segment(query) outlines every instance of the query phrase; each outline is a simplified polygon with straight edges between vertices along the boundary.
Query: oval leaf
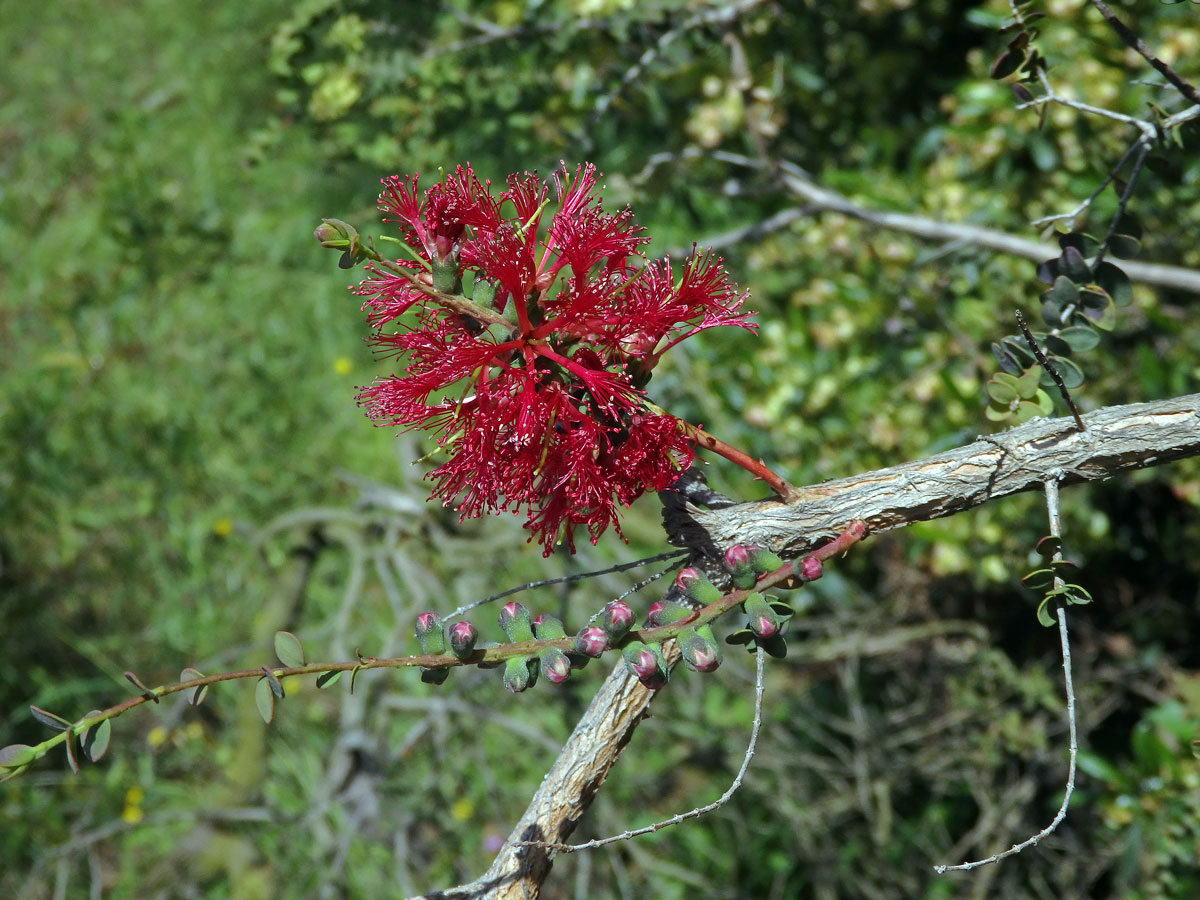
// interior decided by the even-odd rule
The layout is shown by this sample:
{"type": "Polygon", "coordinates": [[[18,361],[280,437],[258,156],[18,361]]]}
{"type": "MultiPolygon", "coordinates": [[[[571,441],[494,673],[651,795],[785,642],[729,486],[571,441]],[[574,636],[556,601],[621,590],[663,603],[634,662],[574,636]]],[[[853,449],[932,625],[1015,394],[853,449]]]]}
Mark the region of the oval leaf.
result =
{"type": "Polygon", "coordinates": [[[38,758],[37,750],[33,747],[23,744],[13,744],[0,748],[0,768],[18,768],[28,765],[38,758]]]}
{"type": "Polygon", "coordinates": [[[276,699],[284,699],[285,694],[282,685],[272,671],[266,666],[262,666],[261,670],[270,687],[270,688],[276,699]]]}
{"type": "Polygon", "coordinates": [[[30,709],[33,716],[38,722],[60,732],[65,730],[72,725],[69,721],[53,713],[35,706],[31,705],[30,709]]]}
{"type": "Polygon", "coordinates": [[[1112,263],[1104,262],[1097,269],[1095,280],[1111,297],[1116,306],[1121,307],[1128,306],[1132,301],[1132,288],[1128,277],[1122,270],[1112,263]]]}
{"type": "Polygon", "coordinates": [[[281,630],[276,632],[274,636],[274,649],[277,657],[285,667],[299,667],[305,665],[305,659],[301,642],[295,635],[290,632],[281,630]]]}
{"type": "MultiPolygon", "coordinates": [[[[194,706],[198,706],[205,700],[208,690],[208,685],[200,685],[193,690],[189,698],[189,703],[194,706]]],[[[180,682],[186,682],[205,677],[200,671],[191,667],[187,667],[180,672],[180,682]]]]}
{"type": "Polygon", "coordinates": [[[1025,62],[1025,53],[1017,48],[1016,50],[1008,50],[995,60],[990,69],[990,78],[997,80],[1001,80],[1016,71],[1025,62]]]}
{"type": "Polygon", "coordinates": [[[335,684],[340,678],[343,673],[341,669],[334,671],[327,671],[318,676],[316,683],[316,688],[323,688],[335,684]]]}
{"type": "Polygon", "coordinates": [[[266,723],[270,724],[273,720],[275,704],[275,695],[266,677],[258,679],[255,689],[255,702],[260,715],[266,723]]]}
{"type": "Polygon", "coordinates": [[[1027,588],[1031,590],[1039,591],[1049,587],[1053,582],[1054,574],[1053,570],[1046,568],[1041,568],[1030,572],[1021,579],[1021,583],[1027,588]]]}
{"type": "Polygon", "coordinates": [[[1100,342],[1100,334],[1094,329],[1085,325],[1067,327],[1058,333],[1058,337],[1064,341],[1075,352],[1084,352],[1095,348],[1100,342]]]}
{"type": "Polygon", "coordinates": [[[1140,251],[1141,247],[1141,243],[1139,239],[1130,235],[1124,234],[1116,234],[1110,239],[1109,246],[1109,250],[1114,256],[1125,259],[1134,258],[1140,251]]]}
{"type": "Polygon", "coordinates": [[[78,774],[80,770],[79,764],[75,747],[75,735],[69,732],[66,736],[64,743],[66,753],[69,766],[74,774],[78,774]]]}
{"type": "MultiPolygon", "coordinates": [[[[106,719],[87,729],[81,736],[81,746],[86,757],[93,763],[98,762],[105,754],[109,746],[111,735],[111,720],[106,719]]],[[[86,718],[99,713],[97,711],[89,714],[86,718]]]]}
{"type": "Polygon", "coordinates": [[[1047,627],[1053,627],[1056,623],[1054,616],[1054,612],[1050,597],[1042,600],[1037,609],[1037,618],[1040,623],[1047,627]]]}
{"type": "Polygon", "coordinates": [[[1035,551],[1044,558],[1049,559],[1062,550],[1063,542],[1059,536],[1048,535],[1041,538],[1036,544],[1035,551]]]}

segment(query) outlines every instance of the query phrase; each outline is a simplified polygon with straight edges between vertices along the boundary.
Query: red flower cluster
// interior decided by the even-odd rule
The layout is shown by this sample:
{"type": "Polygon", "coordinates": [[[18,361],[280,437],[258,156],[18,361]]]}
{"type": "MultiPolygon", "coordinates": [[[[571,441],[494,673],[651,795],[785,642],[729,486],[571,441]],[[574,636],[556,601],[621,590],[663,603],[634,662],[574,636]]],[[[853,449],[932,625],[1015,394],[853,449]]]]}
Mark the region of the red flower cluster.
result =
{"type": "Polygon", "coordinates": [[[598,174],[590,164],[553,176],[557,206],[544,230],[540,230],[551,191],[535,174],[512,175],[498,194],[464,165],[420,195],[416,176],[386,178],[379,202],[387,221],[397,221],[412,258],[367,266],[371,276],[356,288],[376,330],[414,309],[396,333],[379,330],[371,342],[408,362],[404,374],[379,380],[359,395],[375,423],[430,430],[449,458],[430,474],[436,495],[468,517],[504,510],[527,512],[526,527],[541,540],[546,555],[561,536],[573,552],[572,528],[585,525],[593,543],[609,524],[617,526],[616,503],[627,506],[644,492],[669,487],[694,456],[681,422],[644,402],[642,389],[663,352],[683,339],[709,327],[731,324],[753,329],[741,307],[744,297],[727,278],[718,259],[695,253],[677,270],[669,260],[644,264],[637,250],[648,241],[628,210],[606,214],[596,193],[598,174]]]}

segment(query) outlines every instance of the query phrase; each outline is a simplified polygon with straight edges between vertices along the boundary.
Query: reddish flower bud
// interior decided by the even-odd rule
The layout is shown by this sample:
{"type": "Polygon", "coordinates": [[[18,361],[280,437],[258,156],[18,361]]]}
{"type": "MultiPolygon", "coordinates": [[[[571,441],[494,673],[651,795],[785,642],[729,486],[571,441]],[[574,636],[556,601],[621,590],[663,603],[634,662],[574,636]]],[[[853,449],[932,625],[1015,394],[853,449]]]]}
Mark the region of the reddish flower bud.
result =
{"type": "Polygon", "coordinates": [[[713,671],[721,664],[722,654],[710,626],[704,625],[696,628],[686,629],[679,635],[679,643],[684,661],[691,669],[704,673],[713,671]]]}
{"type": "Polygon", "coordinates": [[[742,567],[748,566],[750,562],[750,548],[745,545],[738,544],[730,547],[725,550],[724,555],[725,564],[732,570],[742,567]]]}
{"type": "Polygon", "coordinates": [[[776,554],[769,550],[759,547],[752,547],[750,553],[750,564],[759,576],[776,570],[783,566],[783,560],[776,554]]]}
{"type": "Polygon", "coordinates": [[[511,601],[502,607],[498,618],[500,626],[510,641],[515,642],[534,640],[530,612],[527,607],[517,601],[511,601]]]}
{"type": "Polygon", "coordinates": [[[651,606],[648,613],[648,620],[652,626],[660,626],[674,623],[691,616],[693,611],[677,603],[662,601],[655,601],[651,606]]]}
{"type": "Polygon", "coordinates": [[[667,681],[667,669],[661,653],[661,645],[650,645],[634,640],[622,650],[623,658],[630,669],[644,686],[653,689],[661,688],[667,681]]]}
{"type": "Polygon", "coordinates": [[[723,596],[719,589],[701,572],[697,568],[689,566],[680,570],[675,579],[675,585],[681,592],[691,599],[705,605],[715,602],[723,596]]]}
{"type": "Polygon", "coordinates": [[[586,626],[576,635],[575,647],[578,652],[588,657],[598,658],[609,648],[609,638],[604,629],[598,626],[586,626]]]}
{"type": "Polygon", "coordinates": [[[793,570],[796,577],[803,582],[808,582],[816,580],[821,577],[823,569],[822,563],[819,558],[812,556],[807,556],[802,559],[793,562],[793,570]]]}
{"type": "Polygon", "coordinates": [[[561,620],[550,614],[539,614],[533,621],[533,629],[535,636],[539,639],[557,639],[567,637],[561,620]]]}
{"type": "Polygon", "coordinates": [[[608,636],[610,642],[615,642],[621,639],[634,626],[635,618],[632,609],[625,603],[621,601],[613,601],[605,607],[601,620],[601,626],[608,636]]]}
{"type": "Polygon", "coordinates": [[[440,620],[435,614],[428,612],[416,616],[415,634],[422,653],[427,654],[440,654],[446,652],[445,638],[440,620]]]}
{"type": "Polygon", "coordinates": [[[767,639],[779,633],[781,629],[781,625],[778,615],[761,595],[757,593],[750,593],[744,602],[743,606],[748,618],[748,626],[758,640],[767,639]]]}
{"type": "Polygon", "coordinates": [[[566,681],[570,675],[571,667],[570,661],[564,652],[555,648],[547,648],[540,656],[540,662],[541,674],[549,681],[554,684],[560,684],[566,681]]]}
{"type": "Polygon", "coordinates": [[[449,630],[449,642],[452,652],[461,659],[465,659],[471,655],[474,649],[478,634],[474,626],[469,621],[458,621],[449,630]]]}

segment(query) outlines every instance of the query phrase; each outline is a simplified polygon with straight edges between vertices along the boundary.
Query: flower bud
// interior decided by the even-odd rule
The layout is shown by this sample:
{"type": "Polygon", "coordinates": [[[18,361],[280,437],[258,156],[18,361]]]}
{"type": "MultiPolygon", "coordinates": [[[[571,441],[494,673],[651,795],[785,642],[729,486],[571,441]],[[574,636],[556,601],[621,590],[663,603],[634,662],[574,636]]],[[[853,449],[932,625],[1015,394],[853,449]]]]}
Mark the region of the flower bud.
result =
{"type": "Polygon", "coordinates": [[[758,640],[770,638],[780,633],[781,625],[778,615],[761,595],[757,593],[750,593],[742,605],[748,617],[748,626],[758,640]]]}
{"type": "Polygon", "coordinates": [[[500,626],[510,641],[515,642],[522,642],[534,639],[531,622],[530,611],[522,603],[511,601],[500,608],[499,621],[500,626]]]}
{"type": "Polygon", "coordinates": [[[470,622],[464,620],[456,623],[449,628],[449,642],[452,652],[459,658],[464,660],[472,654],[479,633],[470,622]]]}
{"type": "Polygon", "coordinates": [[[622,650],[623,658],[630,669],[644,686],[651,689],[658,689],[667,683],[667,669],[661,653],[661,644],[646,644],[639,641],[633,641],[622,650]]]}
{"type": "Polygon", "coordinates": [[[322,220],[322,224],[317,227],[313,234],[314,238],[324,247],[331,248],[335,247],[334,241],[341,241],[343,246],[348,246],[348,240],[345,234],[330,220],[322,220]]]}
{"type": "Polygon", "coordinates": [[[598,658],[609,648],[609,638],[604,629],[598,626],[585,626],[577,635],[575,641],[575,647],[578,652],[588,657],[598,658]]]}
{"type": "Polygon", "coordinates": [[[734,586],[740,589],[747,589],[753,587],[757,579],[755,571],[750,562],[750,548],[745,545],[738,544],[730,547],[724,552],[724,560],[731,573],[734,586]]]}
{"type": "Polygon", "coordinates": [[[541,674],[549,681],[554,684],[561,684],[568,679],[572,667],[570,661],[564,652],[555,648],[548,648],[540,654],[540,664],[541,674]]]}
{"type": "Polygon", "coordinates": [[[721,591],[701,572],[697,568],[689,566],[680,570],[675,579],[675,585],[681,592],[691,599],[702,604],[707,605],[721,599],[722,595],[721,591]]]}
{"type": "Polygon", "coordinates": [[[605,608],[601,620],[601,626],[608,636],[610,643],[620,640],[633,627],[635,619],[633,611],[627,604],[619,600],[609,603],[605,608]]]}
{"type": "Polygon", "coordinates": [[[687,618],[693,615],[693,611],[677,603],[664,601],[655,601],[649,609],[648,618],[651,625],[656,627],[671,624],[687,618]]]}
{"type": "Polygon", "coordinates": [[[752,547],[750,553],[750,563],[757,574],[762,575],[776,570],[784,565],[783,560],[775,553],[765,548],[757,547],[752,547]]]}
{"type": "Polygon", "coordinates": [[[446,643],[441,621],[434,613],[426,612],[417,616],[415,630],[415,634],[422,653],[427,654],[441,654],[446,652],[446,643]]]}
{"type": "Polygon", "coordinates": [[[704,673],[713,671],[721,664],[722,656],[720,649],[710,626],[704,625],[686,629],[680,634],[678,639],[684,661],[692,670],[704,673]]]}
{"type": "Polygon", "coordinates": [[[504,686],[513,693],[521,692],[533,686],[536,682],[539,670],[537,656],[531,655],[520,657],[513,657],[506,660],[504,669],[503,680],[504,686]]]}
{"type": "Polygon", "coordinates": [[[816,580],[821,577],[823,569],[822,563],[820,559],[814,556],[807,556],[803,558],[795,561],[792,563],[794,575],[802,582],[808,582],[816,580]]]}
{"type": "Polygon", "coordinates": [[[561,620],[554,616],[542,613],[538,615],[532,622],[533,631],[537,639],[557,639],[567,637],[561,620]]]}

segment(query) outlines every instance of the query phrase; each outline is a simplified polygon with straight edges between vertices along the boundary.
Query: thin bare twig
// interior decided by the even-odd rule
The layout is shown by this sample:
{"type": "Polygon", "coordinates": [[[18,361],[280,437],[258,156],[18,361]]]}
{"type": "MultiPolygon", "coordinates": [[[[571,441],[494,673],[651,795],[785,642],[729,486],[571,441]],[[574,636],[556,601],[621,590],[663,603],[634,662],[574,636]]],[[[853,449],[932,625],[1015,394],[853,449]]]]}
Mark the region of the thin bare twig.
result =
{"type": "MultiPolygon", "coordinates": [[[[625,571],[662,560],[679,558],[687,554],[687,550],[671,551],[602,569],[583,573],[575,573],[570,575],[526,583],[483,598],[465,605],[448,614],[444,618],[449,620],[462,615],[478,607],[510,595],[532,589],[625,571]]],[[[638,588],[660,577],[661,573],[652,577],[638,588]]]]}
{"type": "Polygon", "coordinates": [[[1190,103],[1200,105],[1200,96],[1194,86],[1182,78],[1167,64],[1157,57],[1145,43],[1117,17],[1110,7],[1101,0],[1091,0],[1092,4],[1127,45],[1138,53],[1184,96],[1190,103]]]}
{"type": "Polygon", "coordinates": [[[1060,374],[1055,366],[1051,363],[1037,343],[1021,312],[1017,310],[1015,314],[1020,329],[1038,362],[1054,381],[1075,421],[1077,431],[1081,432],[1086,431],[1086,426],[1078,411],[1060,374]]]}
{"type": "MultiPolygon", "coordinates": [[[[1039,832],[1003,851],[983,859],[956,865],[934,865],[934,871],[939,874],[956,870],[969,870],[1000,861],[1038,843],[1053,832],[1065,818],[1069,803],[1074,790],[1078,749],[1075,698],[1073,687],[1069,641],[1064,607],[1060,606],[1056,609],[1063,663],[1069,734],[1069,769],[1063,799],[1059,809],[1050,824],[1039,832]]],[[[1045,484],[1050,533],[1054,536],[1059,536],[1059,510],[1057,481],[1049,480],[1045,484]]],[[[1055,578],[1055,587],[1060,586],[1061,579],[1055,578]]],[[[1056,553],[1054,558],[1061,559],[1061,553],[1056,553]]]]}
{"type": "Polygon", "coordinates": [[[756,658],[755,705],[750,737],[740,768],[728,789],[715,801],[650,825],[626,831],[620,834],[576,844],[560,844],[540,842],[522,842],[523,844],[566,853],[597,848],[610,844],[624,841],[669,827],[714,811],[727,803],[740,787],[754,755],[762,718],[762,704],[764,689],[764,652],[757,652],[756,658]]]}

